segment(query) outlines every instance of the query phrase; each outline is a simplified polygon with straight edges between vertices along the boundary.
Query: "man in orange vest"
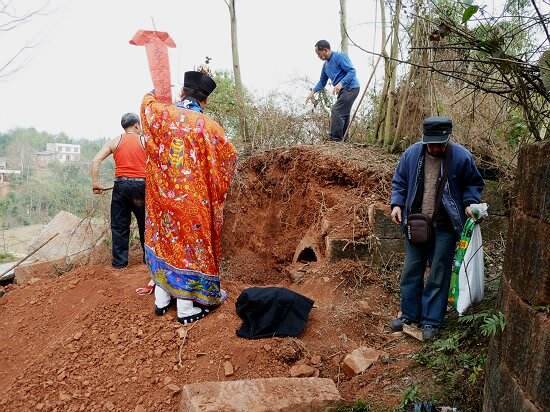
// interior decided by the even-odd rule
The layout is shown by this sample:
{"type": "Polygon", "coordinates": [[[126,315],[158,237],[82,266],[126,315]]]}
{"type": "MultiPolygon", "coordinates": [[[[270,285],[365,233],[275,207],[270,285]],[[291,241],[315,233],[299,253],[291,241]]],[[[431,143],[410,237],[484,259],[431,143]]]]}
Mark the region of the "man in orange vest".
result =
{"type": "Polygon", "coordinates": [[[101,162],[112,154],[115,162],[115,179],[112,196],[111,207],[112,255],[112,267],[119,269],[128,266],[128,256],[131,214],[133,213],[137,221],[142,249],[144,244],[145,218],[145,164],[146,160],[145,143],[138,114],[127,113],[122,116],[121,125],[125,133],[107,142],[97,154],[92,162],[91,174],[92,178],[92,186],[94,194],[102,194],[106,189],[99,182],[99,170],[101,162]]]}

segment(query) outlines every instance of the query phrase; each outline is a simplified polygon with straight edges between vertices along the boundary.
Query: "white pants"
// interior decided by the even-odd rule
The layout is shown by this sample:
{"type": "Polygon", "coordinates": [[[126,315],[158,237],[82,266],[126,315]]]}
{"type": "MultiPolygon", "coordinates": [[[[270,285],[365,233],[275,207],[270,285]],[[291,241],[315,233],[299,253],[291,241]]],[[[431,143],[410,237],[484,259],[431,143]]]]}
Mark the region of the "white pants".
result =
{"type": "MultiPolygon", "coordinates": [[[[177,299],[177,316],[181,318],[185,317],[192,316],[201,312],[201,309],[193,306],[193,301],[184,299],[177,299]]],[[[171,299],[171,295],[157,285],[154,289],[155,295],[155,305],[159,308],[164,308],[170,304],[171,299]]]]}

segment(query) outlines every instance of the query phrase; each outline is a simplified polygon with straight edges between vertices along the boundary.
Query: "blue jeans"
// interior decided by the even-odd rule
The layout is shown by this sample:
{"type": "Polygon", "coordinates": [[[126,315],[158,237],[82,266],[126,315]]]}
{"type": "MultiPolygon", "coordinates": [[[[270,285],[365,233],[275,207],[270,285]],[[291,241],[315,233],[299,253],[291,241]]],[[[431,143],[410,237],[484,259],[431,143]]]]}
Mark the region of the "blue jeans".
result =
{"type": "Polygon", "coordinates": [[[434,241],[423,245],[414,245],[405,240],[406,257],[400,283],[401,297],[401,308],[402,316],[411,321],[420,323],[422,326],[429,325],[440,328],[446,312],[449,288],[455,249],[458,238],[455,232],[451,230],[434,229],[434,241]],[[428,279],[424,285],[424,273],[429,260],[432,264],[428,279]]]}

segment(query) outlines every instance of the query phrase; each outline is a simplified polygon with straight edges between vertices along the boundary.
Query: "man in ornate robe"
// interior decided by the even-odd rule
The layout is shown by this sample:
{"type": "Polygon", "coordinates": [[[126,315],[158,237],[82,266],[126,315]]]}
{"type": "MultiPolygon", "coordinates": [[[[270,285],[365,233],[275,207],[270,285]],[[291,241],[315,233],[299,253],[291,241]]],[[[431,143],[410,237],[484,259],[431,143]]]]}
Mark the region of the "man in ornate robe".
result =
{"type": "Polygon", "coordinates": [[[202,113],[208,97],[217,85],[208,75],[201,72],[186,72],[181,101],[175,105],[159,103],[153,94],[147,94],[143,100],[141,110],[143,130],[148,137],[147,150],[146,223],[145,246],[146,258],[155,286],[155,314],[161,315],[165,314],[172,300],[176,298],[178,322],[187,324],[203,318],[210,310],[223,302],[226,293],[220,287],[221,236],[224,203],[236,162],[236,152],[232,144],[225,138],[222,126],[202,113]]]}

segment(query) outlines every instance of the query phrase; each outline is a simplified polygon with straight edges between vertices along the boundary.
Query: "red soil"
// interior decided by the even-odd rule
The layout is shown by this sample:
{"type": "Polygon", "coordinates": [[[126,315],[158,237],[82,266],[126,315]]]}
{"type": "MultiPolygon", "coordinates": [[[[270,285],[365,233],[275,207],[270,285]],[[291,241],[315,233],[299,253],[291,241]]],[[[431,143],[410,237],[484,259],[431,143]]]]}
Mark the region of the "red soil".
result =
{"type": "Polygon", "coordinates": [[[291,283],[283,269],[290,264],[297,244],[309,228],[317,226],[322,233],[340,229],[358,217],[349,213],[350,208],[355,210],[364,202],[380,201],[387,193],[387,175],[381,175],[377,163],[391,164],[392,159],[367,150],[355,150],[353,154],[366,159],[349,159],[330,146],[285,149],[265,153],[243,162],[228,202],[224,242],[223,286],[229,293],[229,300],[213,313],[190,328],[185,343],[178,333],[182,326],[175,321],[173,308],[165,317],[154,317],[152,296],[137,296],[134,290],[148,282],[147,267],[136,263],[123,271],[112,270],[106,262],[79,267],[55,279],[44,280],[31,285],[12,287],[0,302],[0,411],[132,411],[140,404],[147,411],[177,411],[178,398],[169,385],[218,380],[289,376],[289,368],[298,361],[312,364],[312,357],[321,356],[321,364],[315,364],[321,377],[333,378],[345,399],[369,399],[379,405],[393,406],[398,403],[402,388],[410,384],[410,354],[417,350],[417,344],[403,337],[389,333],[385,325],[397,312],[397,299],[381,286],[388,281],[361,263],[349,261],[330,263],[323,260],[305,266],[301,283],[291,283]],[[234,311],[235,300],[245,287],[274,284],[290,288],[313,299],[315,303],[306,331],[299,339],[243,340],[234,335],[241,322],[234,311]],[[362,344],[383,350],[389,354],[362,375],[349,379],[341,373],[340,363],[344,355],[362,344]],[[227,359],[235,366],[234,376],[225,377],[223,364],[227,359]],[[323,219],[329,222],[329,227],[322,228],[323,219]]]}

